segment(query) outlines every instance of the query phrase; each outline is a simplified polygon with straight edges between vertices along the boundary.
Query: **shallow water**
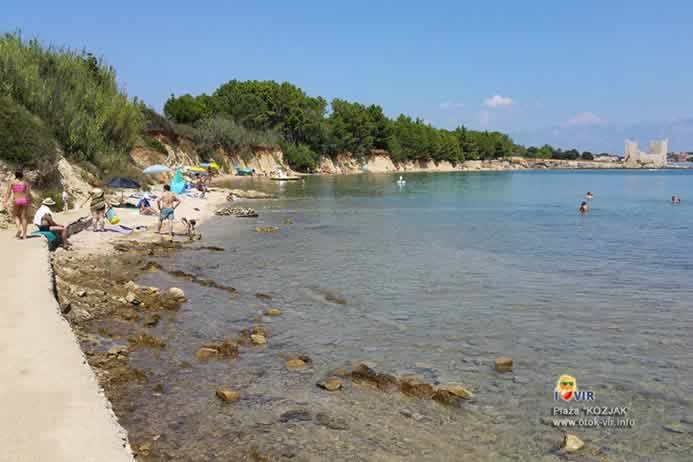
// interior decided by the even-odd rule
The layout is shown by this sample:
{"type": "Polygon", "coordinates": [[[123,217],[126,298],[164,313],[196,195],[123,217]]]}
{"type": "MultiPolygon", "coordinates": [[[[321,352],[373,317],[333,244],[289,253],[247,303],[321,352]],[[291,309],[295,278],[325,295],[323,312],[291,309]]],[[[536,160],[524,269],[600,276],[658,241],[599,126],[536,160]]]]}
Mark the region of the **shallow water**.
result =
{"type": "Polygon", "coordinates": [[[594,406],[628,406],[633,428],[572,428],[588,445],[570,460],[689,460],[693,444],[693,341],[691,234],[693,227],[693,174],[679,171],[547,172],[405,174],[406,186],[398,188],[392,175],[362,175],[307,178],[303,183],[277,184],[258,180],[248,187],[278,192],[281,200],[254,203],[259,219],[217,218],[203,227],[205,245],[225,246],[226,252],[185,252],[160,261],[168,269],[180,269],[237,288],[238,297],[159,274],[146,274],[140,283],[183,286],[191,301],[154,330],[169,341],[163,352],[141,351],[130,357],[135,366],[153,367],[154,378],[147,385],[131,385],[133,410],[122,417],[127,428],[152,435],[161,434],[157,447],[177,460],[227,460],[254,448],[276,460],[556,460],[561,432],[542,422],[554,407],[579,407],[553,401],[553,390],[560,374],[576,376],[579,389],[595,392],[594,406]],[[375,361],[377,369],[399,375],[416,374],[433,383],[464,382],[476,391],[475,399],[456,409],[347,384],[343,392],[327,393],[314,385],[329,369],[358,360],[375,361]],[[244,349],[238,360],[199,363],[193,354],[202,343],[228,337],[254,323],[270,326],[269,346],[244,349]],[[286,372],[283,357],[289,354],[308,354],[315,363],[303,372],[286,372]],[[242,400],[224,405],[214,397],[214,389],[222,384],[241,390],[242,400]],[[514,373],[501,374],[492,370],[495,357],[503,355],[514,358],[514,373]],[[281,422],[280,414],[294,410],[308,410],[313,420],[281,422]],[[576,209],[588,190],[594,193],[590,214],[580,216],[576,209]],[[282,308],[282,317],[257,319],[267,305],[282,308]],[[274,234],[255,233],[256,225],[280,226],[274,234]],[[674,193],[684,198],[678,207],[668,203],[674,193]],[[272,301],[256,299],[255,292],[271,293],[272,301]],[[151,392],[155,383],[164,384],[164,394],[151,392]],[[334,297],[346,299],[346,304],[330,302],[334,297]],[[663,428],[673,424],[683,434],[663,428]]]}

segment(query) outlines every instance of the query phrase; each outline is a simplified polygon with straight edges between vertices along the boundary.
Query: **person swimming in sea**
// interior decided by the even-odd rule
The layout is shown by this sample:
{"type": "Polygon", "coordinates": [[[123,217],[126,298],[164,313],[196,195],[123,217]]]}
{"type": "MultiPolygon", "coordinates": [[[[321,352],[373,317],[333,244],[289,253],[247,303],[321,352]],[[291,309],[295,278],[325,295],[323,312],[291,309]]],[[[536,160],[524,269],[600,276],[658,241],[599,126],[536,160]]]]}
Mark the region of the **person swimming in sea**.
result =
{"type": "Polygon", "coordinates": [[[580,206],[579,211],[582,214],[586,214],[589,210],[589,205],[586,203],[588,202],[583,201],[580,206]]]}
{"type": "Polygon", "coordinates": [[[677,196],[675,195],[671,197],[672,204],[679,204],[681,201],[681,199],[677,196]]]}
{"type": "Polygon", "coordinates": [[[591,192],[587,192],[586,194],[586,198],[589,202],[590,201],[593,199],[593,194],[591,192]]]}

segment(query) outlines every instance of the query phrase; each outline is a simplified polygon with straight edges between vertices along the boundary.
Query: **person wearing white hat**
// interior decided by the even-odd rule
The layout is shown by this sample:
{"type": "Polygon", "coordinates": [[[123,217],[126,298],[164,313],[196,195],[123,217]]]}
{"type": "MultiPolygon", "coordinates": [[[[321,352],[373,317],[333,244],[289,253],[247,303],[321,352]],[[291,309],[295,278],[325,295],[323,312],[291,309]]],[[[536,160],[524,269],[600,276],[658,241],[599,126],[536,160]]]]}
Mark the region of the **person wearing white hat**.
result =
{"type": "Polygon", "coordinates": [[[69,243],[67,239],[66,227],[59,224],[54,220],[52,215],[53,213],[50,207],[56,205],[55,201],[51,198],[47,198],[42,201],[41,205],[34,216],[33,222],[41,232],[53,232],[61,236],[64,246],[68,247],[69,243]]]}

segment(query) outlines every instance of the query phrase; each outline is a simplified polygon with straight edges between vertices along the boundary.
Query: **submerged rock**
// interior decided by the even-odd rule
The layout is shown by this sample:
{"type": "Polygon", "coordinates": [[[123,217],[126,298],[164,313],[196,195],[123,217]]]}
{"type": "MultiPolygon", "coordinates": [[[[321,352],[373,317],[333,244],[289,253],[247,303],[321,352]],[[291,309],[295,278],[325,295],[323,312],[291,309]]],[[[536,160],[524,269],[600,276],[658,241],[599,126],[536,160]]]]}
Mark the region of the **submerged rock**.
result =
{"type": "Polygon", "coordinates": [[[264,299],[271,300],[272,298],[272,296],[268,294],[259,292],[255,294],[256,298],[260,299],[264,299]]]}
{"type": "Polygon", "coordinates": [[[149,334],[145,332],[140,332],[142,333],[130,335],[127,340],[136,347],[144,346],[148,347],[159,348],[165,348],[166,343],[163,339],[149,334]]]}
{"type": "Polygon", "coordinates": [[[336,378],[329,378],[322,381],[317,382],[317,386],[328,391],[337,391],[343,387],[342,381],[336,378]]]}
{"type": "Polygon", "coordinates": [[[294,421],[312,421],[312,415],[309,411],[305,410],[292,410],[282,413],[279,418],[280,422],[284,423],[294,421]]]}
{"type": "Polygon", "coordinates": [[[473,398],[474,395],[472,391],[462,385],[456,384],[447,384],[449,385],[442,386],[438,388],[438,391],[445,391],[465,400],[469,400],[473,398]]]}
{"type": "Polygon", "coordinates": [[[299,359],[295,358],[297,359],[291,359],[286,362],[286,367],[289,369],[298,369],[303,368],[307,365],[306,364],[303,360],[299,359]]]}
{"type": "Polygon", "coordinates": [[[255,231],[259,233],[273,233],[279,231],[279,228],[274,226],[259,226],[255,228],[255,231]]]}
{"type": "Polygon", "coordinates": [[[566,434],[564,440],[563,444],[563,448],[566,452],[570,453],[575,452],[579,450],[584,447],[584,442],[580,438],[575,435],[571,434],[566,434]]]}
{"type": "Polygon", "coordinates": [[[379,373],[365,364],[361,364],[351,372],[352,378],[355,382],[366,383],[374,386],[383,391],[390,393],[399,390],[399,383],[396,377],[392,375],[384,373],[379,373]]]}
{"type": "Polygon", "coordinates": [[[429,399],[433,397],[434,391],[433,386],[418,379],[413,377],[402,378],[400,382],[400,391],[407,396],[423,399],[429,399]]]}
{"type": "Polygon", "coordinates": [[[226,208],[221,208],[215,211],[215,215],[222,216],[248,217],[258,217],[257,211],[251,208],[239,207],[224,207],[226,208]]]}
{"type": "Polygon", "coordinates": [[[508,357],[498,357],[495,361],[495,367],[496,371],[501,372],[511,372],[513,368],[513,362],[512,358],[508,357]]]}
{"type": "Polygon", "coordinates": [[[333,418],[326,414],[322,413],[318,413],[315,417],[315,423],[326,427],[335,430],[346,430],[349,428],[348,424],[345,419],[341,418],[333,418]]]}
{"type": "Polygon", "coordinates": [[[252,334],[251,333],[250,338],[253,344],[258,345],[264,345],[268,342],[265,336],[257,334],[252,334]]]}
{"type": "Polygon", "coordinates": [[[282,314],[281,310],[277,308],[271,308],[267,310],[263,313],[267,316],[278,316],[282,314]]]}
{"type": "Polygon", "coordinates": [[[172,308],[186,302],[185,292],[181,288],[173,287],[166,290],[161,296],[161,301],[163,305],[167,307],[172,308]]]}
{"type": "Polygon", "coordinates": [[[236,401],[240,399],[240,393],[236,391],[230,389],[224,388],[218,388],[216,391],[216,396],[226,402],[236,401]]]}
{"type": "Polygon", "coordinates": [[[203,361],[208,359],[213,356],[217,355],[217,350],[211,348],[201,347],[196,353],[196,358],[203,361]]]}
{"type": "Polygon", "coordinates": [[[145,317],[143,323],[144,325],[148,327],[152,327],[157,325],[160,319],[160,315],[155,313],[148,313],[145,317]]]}

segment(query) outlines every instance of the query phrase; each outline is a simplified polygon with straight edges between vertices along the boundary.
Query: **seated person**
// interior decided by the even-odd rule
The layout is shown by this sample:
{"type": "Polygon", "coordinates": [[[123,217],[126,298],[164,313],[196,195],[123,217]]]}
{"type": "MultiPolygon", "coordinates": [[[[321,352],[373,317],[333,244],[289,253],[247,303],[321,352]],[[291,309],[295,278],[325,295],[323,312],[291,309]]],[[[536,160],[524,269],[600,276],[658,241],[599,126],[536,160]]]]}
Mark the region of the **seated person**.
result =
{"type": "Polygon", "coordinates": [[[138,202],[137,206],[141,215],[155,215],[158,213],[151,205],[151,204],[147,198],[143,198],[138,202]]]}
{"type": "Polygon", "coordinates": [[[51,211],[50,206],[54,206],[56,203],[51,198],[47,198],[42,201],[42,204],[35,214],[33,222],[41,232],[53,232],[59,235],[62,239],[63,243],[66,247],[70,245],[67,238],[67,231],[66,227],[59,224],[52,217],[53,212],[51,211]]]}

